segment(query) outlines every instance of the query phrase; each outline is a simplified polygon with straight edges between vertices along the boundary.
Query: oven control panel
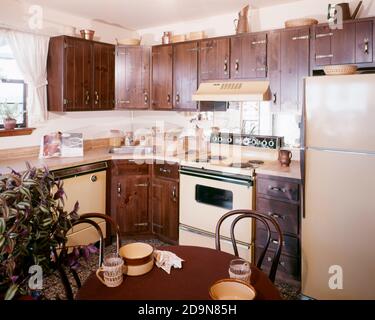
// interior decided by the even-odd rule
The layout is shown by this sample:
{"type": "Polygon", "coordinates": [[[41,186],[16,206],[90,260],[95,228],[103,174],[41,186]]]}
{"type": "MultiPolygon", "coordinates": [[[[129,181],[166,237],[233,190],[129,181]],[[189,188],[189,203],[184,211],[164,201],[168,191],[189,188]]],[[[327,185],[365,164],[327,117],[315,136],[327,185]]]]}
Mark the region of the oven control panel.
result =
{"type": "Polygon", "coordinates": [[[271,136],[249,135],[244,134],[222,133],[218,133],[216,134],[212,134],[210,139],[211,143],[224,144],[254,147],[268,149],[280,149],[283,145],[283,137],[271,136]]]}

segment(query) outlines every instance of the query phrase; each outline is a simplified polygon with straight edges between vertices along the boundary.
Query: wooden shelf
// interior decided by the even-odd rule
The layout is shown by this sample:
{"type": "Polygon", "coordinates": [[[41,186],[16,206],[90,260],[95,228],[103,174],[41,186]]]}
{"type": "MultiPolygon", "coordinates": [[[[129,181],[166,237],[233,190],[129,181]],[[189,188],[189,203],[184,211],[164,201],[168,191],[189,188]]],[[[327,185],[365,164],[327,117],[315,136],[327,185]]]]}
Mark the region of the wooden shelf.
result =
{"type": "Polygon", "coordinates": [[[12,130],[8,130],[0,129],[0,137],[14,136],[29,135],[36,129],[34,128],[16,128],[12,130]]]}

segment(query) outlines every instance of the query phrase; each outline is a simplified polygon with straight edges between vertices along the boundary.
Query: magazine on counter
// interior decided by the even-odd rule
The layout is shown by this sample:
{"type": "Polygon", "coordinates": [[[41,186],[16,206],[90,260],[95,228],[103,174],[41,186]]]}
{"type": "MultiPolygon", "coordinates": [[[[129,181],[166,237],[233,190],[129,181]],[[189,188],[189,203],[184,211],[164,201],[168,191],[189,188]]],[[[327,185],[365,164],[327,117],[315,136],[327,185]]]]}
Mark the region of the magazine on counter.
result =
{"type": "Polygon", "coordinates": [[[83,133],[67,133],[55,132],[43,136],[42,139],[40,151],[40,158],[66,157],[83,157],[83,133]]]}

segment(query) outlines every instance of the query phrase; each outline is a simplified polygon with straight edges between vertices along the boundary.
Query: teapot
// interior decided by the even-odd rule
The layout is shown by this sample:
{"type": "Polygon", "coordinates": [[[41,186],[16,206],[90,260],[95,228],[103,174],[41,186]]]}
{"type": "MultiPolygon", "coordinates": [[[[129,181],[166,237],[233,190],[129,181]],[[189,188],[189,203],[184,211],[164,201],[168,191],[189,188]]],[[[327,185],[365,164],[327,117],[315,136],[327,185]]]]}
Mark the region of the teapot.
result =
{"type": "Polygon", "coordinates": [[[249,5],[248,5],[241,9],[241,10],[238,15],[239,15],[238,19],[235,19],[234,22],[235,27],[236,31],[236,34],[247,33],[249,32],[249,22],[248,17],[249,5]]]}

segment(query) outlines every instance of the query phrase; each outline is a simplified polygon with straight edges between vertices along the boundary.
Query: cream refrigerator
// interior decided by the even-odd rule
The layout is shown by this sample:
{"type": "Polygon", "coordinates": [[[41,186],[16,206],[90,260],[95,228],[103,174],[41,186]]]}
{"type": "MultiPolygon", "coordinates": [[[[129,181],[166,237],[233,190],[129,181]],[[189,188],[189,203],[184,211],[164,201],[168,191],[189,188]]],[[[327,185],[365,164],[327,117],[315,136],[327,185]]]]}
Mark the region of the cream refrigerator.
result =
{"type": "Polygon", "coordinates": [[[304,109],[305,147],[303,166],[304,178],[304,195],[302,225],[302,294],[317,299],[375,299],[375,127],[375,74],[310,77],[305,80],[305,105],[304,109]]]}

